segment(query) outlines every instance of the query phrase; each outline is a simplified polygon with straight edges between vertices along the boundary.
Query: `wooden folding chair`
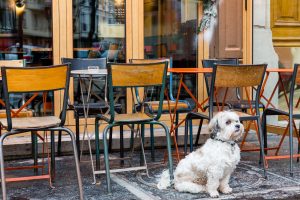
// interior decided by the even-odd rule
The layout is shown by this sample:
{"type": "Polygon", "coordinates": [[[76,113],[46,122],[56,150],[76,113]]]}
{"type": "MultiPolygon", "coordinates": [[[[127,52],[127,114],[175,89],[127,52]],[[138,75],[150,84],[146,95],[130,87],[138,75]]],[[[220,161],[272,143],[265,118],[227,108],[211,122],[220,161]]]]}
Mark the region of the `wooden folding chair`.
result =
{"type": "MultiPolygon", "coordinates": [[[[50,169],[48,174],[46,174],[13,178],[6,178],[5,173],[3,153],[3,143],[5,138],[12,135],[20,134],[26,132],[51,131],[51,147],[54,142],[54,131],[66,131],[70,136],[73,147],[78,183],[80,195],[80,199],[83,199],[82,182],[80,172],[74,133],[64,126],[65,120],[69,86],[69,79],[70,73],[68,65],[59,65],[57,66],[43,67],[21,68],[13,67],[15,68],[7,67],[1,68],[5,101],[5,105],[10,105],[9,104],[9,95],[16,93],[27,93],[31,92],[38,93],[36,92],[60,91],[64,92],[61,112],[60,117],[53,116],[33,117],[12,118],[11,108],[10,106],[6,106],[6,119],[0,119],[0,124],[8,131],[0,137],[0,159],[2,195],[3,199],[7,199],[6,188],[6,182],[10,182],[43,179],[47,179],[51,182],[51,178],[50,169]]],[[[28,169],[28,166],[23,168],[28,169]]],[[[48,168],[51,169],[52,165],[48,168]]]]}
{"type": "MultiPolygon", "coordinates": [[[[104,152],[105,166],[105,170],[95,171],[93,167],[93,175],[98,174],[106,173],[107,179],[108,192],[111,192],[110,175],[111,172],[116,172],[136,170],[146,170],[148,173],[146,160],[143,147],[144,137],[141,133],[143,133],[138,127],[143,126],[146,124],[158,125],[162,126],[166,134],[170,175],[171,181],[173,177],[173,170],[171,146],[169,131],[168,127],[162,122],[158,121],[161,115],[164,95],[166,71],[167,71],[167,62],[162,62],[160,63],[136,64],[110,64],[108,67],[108,77],[109,95],[110,111],[109,115],[98,115],[95,122],[95,142],[99,143],[99,121],[102,120],[108,123],[103,132],[104,152]],[[108,153],[107,136],[107,132],[112,127],[119,126],[121,125],[128,126],[135,134],[140,136],[140,141],[142,152],[141,158],[143,166],[110,170],[108,153]],[[138,112],[125,114],[116,114],[114,111],[114,100],[113,93],[115,88],[129,88],[132,90],[137,87],[147,87],[150,86],[156,86],[160,87],[158,112],[154,115],[142,111],[138,112]],[[139,129],[135,130],[133,127],[134,123],[139,129]]],[[[95,153],[99,152],[99,148],[97,148],[95,153]]],[[[98,157],[95,159],[99,159],[99,155],[98,157]]],[[[91,165],[93,166],[93,160],[91,165]]]]}

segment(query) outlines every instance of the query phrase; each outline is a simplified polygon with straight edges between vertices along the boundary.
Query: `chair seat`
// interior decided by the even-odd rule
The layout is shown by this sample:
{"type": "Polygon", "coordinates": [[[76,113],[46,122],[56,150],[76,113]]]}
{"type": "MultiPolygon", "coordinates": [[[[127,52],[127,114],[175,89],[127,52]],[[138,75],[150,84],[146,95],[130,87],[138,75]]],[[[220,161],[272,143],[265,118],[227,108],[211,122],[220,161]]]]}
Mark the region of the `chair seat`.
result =
{"type": "MultiPolygon", "coordinates": [[[[274,108],[268,108],[264,111],[265,115],[282,115],[289,116],[289,111],[285,111],[280,109],[274,108]]],[[[293,112],[293,116],[297,118],[300,118],[300,110],[298,109],[294,109],[293,112]]]]}
{"type": "MultiPolygon", "coordinates": [[[[209,112],[207,111],[205,112],[192,112],[188,113],[187,118],[188,119],[201,119],[199,118],[207,119],[208,121],[209,117],[209,112]]],[[[253,115],[243,112],[232,110],[230,110],[236,113],[240,118],[244,118],[253,117],[253,115]]],[[[214,116],[219,112],[213,112],[213,116],[214,116]]]]}
{"type": "MultiPolygon", "coordinates": [[[[241,100],[239,101],[229,101],[228,104],[230,104],[233,109],[250,109],[250,106],[248,101],[246,100],[241,100]]],[[[250,101],[252,108],[256,107],[255,106],[255,101],[250,101]]],[[[259,108],[264,108],[264,105],[261,103],[257,104],[259,105],[259,108]]]]}
{"type": "MultiPolygon", "coordinates": [[[[52,116],[46,116],[44,117],[36,117],[12,118],[12,128],[15,129],[38,128],[42,128],[53,127],[59,125],[61,121],[58,117],[52,116]]],[[[7,126],[7,122],[6,118],[4,119],[0,119],[0,122],[2,126],[6,128],[7,126]]]]}
{"type": "MultiPolygon", "coordinates": [[[[16,117],[32,117],[33,115],[33,111],[28,109],[22,109],[17,115],[16,117]]],[[[0,112],[0,118],[6,118],[6,111],[5,109],[1,109],[0,112]]],[[[17,109],[12,109],[12,111],[16,112],[19,110],[17,109]]]]}
{"type": "MultiPolygon", "coordinates": [[[[186,110],[190,110],[190,106],[188,102],[186,101],[178,101],[177,106],[177,110],[179,111],[186,110]]],[[[159,103],[159,101],[149,101],[144,103],[150,108],[153,113],[154,111],[154,113],[158,111],[159,103]]],[[[162,111],[169,111],[169,107],[168,102],[167,100],[164,100],[162,106],[162,111]]],[[[176,102],[174,101],[169,101],[170,106],[171,110],[173,111],[175,108],[176,102]]]]}
{"type": "MultiPolygon", "coordinates": [[[[153,117],[148,115],[147,114],[138,112],[139,113],[122,114],[117,114],[115,115],[115,119],[114,121],[118,123],[124,123],[139,122],[143,122],[152,121],[153,119],[153,117]]],[[[106,121],[110,121],[108,120],[112,117],[109,115],[100,115],[101,118],[106,121]]]]}
{"type": "MultiPolygon", "coordinates": [[[[108,103],[104,102],[90,103],[88,104],[89,108],[89,116],[94,116],[100,113],[105,113],[109,108],[109,107],[108,103]]],[[[73,105],[69,105],[69,108],[77,111],[78,116],[84,116],[84,112],[83,108],[84,108],[82,104],[77,104],[73,105]]],[[[122,105],[117,103],[115,105],[115,110],[118,114],[119,113],[122,111],[122,105]]],[[[87,108],[87,105],[86,106],[87,108]]]]}

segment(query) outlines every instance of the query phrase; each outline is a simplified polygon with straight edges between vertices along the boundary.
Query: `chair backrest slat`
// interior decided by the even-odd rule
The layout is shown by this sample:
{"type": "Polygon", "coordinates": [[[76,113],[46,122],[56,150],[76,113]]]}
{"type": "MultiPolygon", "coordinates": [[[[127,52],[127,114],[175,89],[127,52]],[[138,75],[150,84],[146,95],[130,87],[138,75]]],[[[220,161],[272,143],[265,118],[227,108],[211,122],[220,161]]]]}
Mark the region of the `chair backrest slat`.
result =
{"type": "Polygon", "coordinates": [[[256,87],[256,91],[254,100],[255,102],[255,111],[256,115],[260,116],[259,107],[259,102],[260,92],[265,73],[268,64],[261,64],[259,65],[218,65],[213,68],[213,72],[212,77],[210,94],[209,103],[209,118],[211,119],[213,115],[213,105],[215,93],[215,89],[222,87],[229,88],[250,87],[256,87]]]}
{"type": "Polygon", "coordinates": [[[6,74],[7,89],[9,93],[25,92],[32,92],[45,91],[62,89],[66,86],[66,82],[68,77],[66,75],[68,71],[68,65],[60,65],[55,67],[21,68],[2,68],[2,74],[6,74]]]}
{"type": "Polygon", "coordinates": [[[261,83],[263,76],[265,72],[266,65],[241,65],[237,66],[231,65],[217,65],[215,77],[215,87],[242,87],[257,86],[261,83]]]}
{"type": "MultiPolygon", "coordinates": [[[[168,62],[168,68],[172,68],[174,66],[172,66],[173,64],[172,57],[167,58],[163,57],[164,58],[159,58],[143,59],[129,59],[130,63],[142,64],[149,63],[154,63],[166,61],[168,62]]],[[[175,100],[175,98],[173,96],[173,80],[172,73],[167,72],[167,74],[169,77],[169,92],[170,98],[171,100],[175,100]]]]}
{"type": "Polygon", "coordinates": [[[172,68],[172,62],[171,58],[156,58],[154,59],[130,59],[129,61],[130,63],[139,64],[154,63],[162,62],[167,61],[168,63],[168,68],[172,68]]]}
{"type": "Polygon", "coordinates": [[[158,63],[136,64],[122,64],[112,63],[108,65],[108,75],[109,97],[110,111],[111,117],[110,122],[114,121],[114,114],[115,116],[114,107],[114,99],[113,95],[114,91],[114,88],[132,88],[141,87],[156,86],[160,87],[159,102],[158,110],[157,115],[152,119],[158,120],[160,117],[162,108],[162,104],[164,96],[165,82],[167,67],[167,61],[158,63]]]}
{"type": "Polygon", "coordinates": [[[111,64],[109,68],[111,76],[112,76],[112,86],[115,87],[141,87],[150,86],[161,85],[163,82],[162,78],[164,78],[165,68],[167,64],[166,62],[157,63],[156,61],[156,63],[146,64],[111,64]]]}
{"type": "MultiPolygon", "coordinates": [[[[3,88],[5,100],[6,105],[9,105],[9,97],[10,93],[24,93],[39,92],[60,90],[64,90],[63,98],[63,102],[61,111],[60,116],[60,126],[64,125],[66,117],[67,98],[69,93],[68,91],[69,87],[70,69],[68,65],[57,65],[55,66],[39,67],[23,68],[9,67],[5,67],[1,68],[1,72],[3,77],[3,88]]],[[[12,129],[11,108],[10,106],[6,106],[6,111],[8,127],[7,129],[10,130],[12,129]]]]}
{"type": "MultiPolygon", "coordinates": [[[[232,58],[228,59],[204,59],[202,60],[202,64],[203,68],[212,68],[219,64],[225,64],[234,65],[238,65],[238,59],[236,58],[232,58]]],[[[205,73],[204,75],[205,79],[207,94],[209,94],[209,91],[211,82],[211,78],[212,74],[208,73],[205,73]]]]}

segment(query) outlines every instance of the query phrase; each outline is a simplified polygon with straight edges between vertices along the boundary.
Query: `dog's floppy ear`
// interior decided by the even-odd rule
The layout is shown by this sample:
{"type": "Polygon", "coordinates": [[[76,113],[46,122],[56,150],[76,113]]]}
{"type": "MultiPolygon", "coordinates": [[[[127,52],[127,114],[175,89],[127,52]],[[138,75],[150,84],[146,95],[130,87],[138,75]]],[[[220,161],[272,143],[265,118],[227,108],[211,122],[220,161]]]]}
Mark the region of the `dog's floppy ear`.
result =
{"type": "Polygon", "coordinates": [[[215,138],[220,129],[220,126],[219,126],[217,117],[215,117],[212,119],[211,120],[208,127],[209,129],[210,135],[211,133],[210,137],[212,138],[215,138]]]}

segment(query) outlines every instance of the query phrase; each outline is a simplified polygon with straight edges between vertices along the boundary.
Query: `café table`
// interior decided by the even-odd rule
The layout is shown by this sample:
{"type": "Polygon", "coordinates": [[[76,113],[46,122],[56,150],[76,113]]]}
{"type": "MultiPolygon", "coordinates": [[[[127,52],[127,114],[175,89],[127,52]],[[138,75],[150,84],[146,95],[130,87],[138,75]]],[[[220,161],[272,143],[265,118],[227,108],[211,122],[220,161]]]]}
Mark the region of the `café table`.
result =
{"type": "MultiPolygon", "coordinates": [[[[87,125],[88,125],[87,121],[89,112],[89,103],[91,95],[92,82],[95,78],[104,77],[105,77],[105,102],[107,102],[107,96],[106,98],[107,90],[107,86],[106,88],[107,82],[107,69],[86,69],[82,70],[71,70],[71,75],[79,78],[79,82],[81,95],[82,99],[82,103],[84,114],[84,130],[83,135],[82,146],[85,139],[85,134],[87,134],[88,144],[92,168],[94,169],[93,162],[93,160],[91,148],[90,136],[88,132],[87,125]],[[86,99],[84,96],[83,84],[84,79],[88,79],[88,86],[86,99]]],[[[94,184],[96,183],[96,179],[95,174],[93,174],[94,184]]],[[[76,140],[79,144],[79,137],[76,137],[76,140]]],[[[95,143],[99,142],[96,139],[95,143]]],[[[82,155],[82,151],[81,149],[81,153],[82,155]]]]}

